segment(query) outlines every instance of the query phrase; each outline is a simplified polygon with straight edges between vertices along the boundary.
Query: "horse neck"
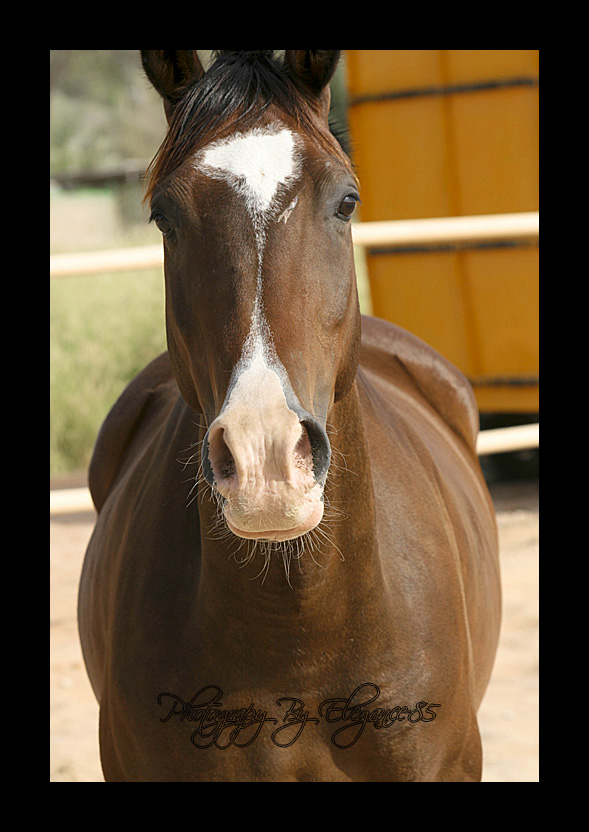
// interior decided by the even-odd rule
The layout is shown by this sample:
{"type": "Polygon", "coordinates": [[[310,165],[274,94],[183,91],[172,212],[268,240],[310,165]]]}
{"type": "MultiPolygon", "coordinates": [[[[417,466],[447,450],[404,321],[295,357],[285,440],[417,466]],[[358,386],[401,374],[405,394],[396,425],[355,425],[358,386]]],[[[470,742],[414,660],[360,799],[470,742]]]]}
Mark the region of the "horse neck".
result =
{"type": "Polygon", "coordinates": [[[211,621],[218,615],[220,598],[232,620],[250,623],[260,614],[260,625],[275,638],[276,627],[300,637],[301,621],[317,618],[324,633],[342,626],[353,609],[357,620],[359,608],[368,612],[376,605],[382,578],[375,533],[374,498],[367,443],[356,383],[349,393],[332,408],[328,426],[333,455],[326,490],[326,518],[312,537],[314,548],[307,544],[302,552],[293,544],[287,580],[285,558],[280,550],[272,552],[265,571],[265,551],[256,551],[250,563],[239,569],[239,562],[248,557],[247,543],[238,551],[236,538],[214,539],[215,532],[207,533],[215,519],[215,511],[211,501],[205,499],[199,506],[201,514],[202,565],[200,593],[203,615],[209,610],[211,621]],[[289,613],[296,617],[297,627],[292,628],[293,620],[289,613]]]}

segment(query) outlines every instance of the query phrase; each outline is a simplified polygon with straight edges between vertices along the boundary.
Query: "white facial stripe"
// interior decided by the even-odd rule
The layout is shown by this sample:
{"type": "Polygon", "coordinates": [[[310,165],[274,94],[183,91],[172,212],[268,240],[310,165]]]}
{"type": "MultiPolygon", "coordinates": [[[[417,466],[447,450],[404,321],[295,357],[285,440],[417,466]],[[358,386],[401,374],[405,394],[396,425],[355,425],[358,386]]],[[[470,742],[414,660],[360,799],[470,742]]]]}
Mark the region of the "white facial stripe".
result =
{"type": "MultiPolygon", "coordinates": [[[[271,125],[266,128],[260,128],[213,143],[198,153],[196,160],[197,167],[206,175],[224,180],[238,193],[242,195],[254,228],[258,257],[258,268],[256,294],[250,330],[245,342],[240,360],[235,368],[233,379],[251,382],[260,393],[264,385],[260,383],[264,376],[264,371],[287,381],[287,373],[275,352],[270,330],[265,318],[262,300],[262,267],[266,236],[266,228],[283,187],[294,183],[300,174],[300,160],[295,136],[289,129],[271,125]]],[[[279,218],[285,223],[297,204],[296,196],[279,218]]],[[[239,384],[233,389],[243,395],[244,385],[239,384]]]]}

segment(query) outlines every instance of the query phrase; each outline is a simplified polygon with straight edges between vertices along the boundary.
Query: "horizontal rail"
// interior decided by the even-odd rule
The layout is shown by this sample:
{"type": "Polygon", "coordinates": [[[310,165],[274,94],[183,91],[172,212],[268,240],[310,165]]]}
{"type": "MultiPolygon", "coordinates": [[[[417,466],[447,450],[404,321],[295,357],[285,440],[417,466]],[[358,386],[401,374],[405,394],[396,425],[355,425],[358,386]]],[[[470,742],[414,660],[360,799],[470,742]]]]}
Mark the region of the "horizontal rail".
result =
{"type": "Polygon", "coordinates": [[[50,515],[58,515],[86,512],[96,512],[88,487],[80,487],[69,489],[61,489],[50,491],[50,515]]]}
{"type": "Polygon", "coordinates": [[[50,277],[56,277],[122,271],[129,271],[160,267],[163,265],[163,249],[161,244],[159,245],[122,249],[50,255],[50,277]]]}
{"type": "MultiPolygon", "coordinates": [[[[385,247],[393,249],[414,245],[458,244],[462,243],[479,242],[531,240],[539,238],[539,212],[434,218],[359,223],[352,226],[353,243],[365,247],[385,247]]],[[[161,245],[143,247],[67,254],[50,255],[50,276],[55,277],[162,267],[163,263],[163,249],[161,245]]]]}
{"type": "MultiPolygon", "coordinates": [[[[480,432],[477,443],[477,454],[486,455],[530,448],[539,447],[539,424],[530,424],[512,427],[495,429],[480,432]]],[[[95,511],[88,487],[76,488],[50,491],[50,516],[62,515],[95,511]]]]}
{"type": "Polygon", "coordinates": [[[477,441],[477,454],[480,456],[539,447],[539,423],[486,430],[479,433],[477,441]]]}
{"type": "Polygon", "coordinates": [[[481,242],[533,240],[539,238],[539,212],[434,218],[363,223],[352,226],[354,244],[365,247],[383,247],[392,248],[420,245],[453,244],[481,242]]]}

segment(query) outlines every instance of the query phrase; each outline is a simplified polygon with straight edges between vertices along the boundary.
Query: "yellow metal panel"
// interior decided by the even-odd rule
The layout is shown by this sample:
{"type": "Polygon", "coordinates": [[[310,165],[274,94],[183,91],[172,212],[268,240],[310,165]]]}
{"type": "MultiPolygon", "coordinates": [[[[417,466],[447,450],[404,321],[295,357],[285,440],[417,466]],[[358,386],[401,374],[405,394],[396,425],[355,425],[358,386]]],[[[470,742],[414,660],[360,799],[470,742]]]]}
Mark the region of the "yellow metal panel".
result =
{"type": "MultiPolygon", "coordinates": [[[[350,100],[349,119],[363,202],[360,219],[364,221],[538,211],[538,50],[357,50],[346,52],[350,100]]],[[[438,349],[472,379],[482,412],[531,411],[538,410],[538,386],[522,383],[538,375],[538,252],[535,246],[432,253],[369,254],[367,260],[374,313],[408,328],[438,349]]]]}
{"type": "Polygon", "coordinates": [[[526,247],[467,252],[463,253],[472,307],[470,313],[477,339],[475,351],[476,363],[469,374],[487,376],[526,377],[538,373],[539,310],[538,291],[538,248],[526,247]]]}
{"type": "Polygon", "coordinates": [[[443,72],[446,83],[458,83],[506,79],[521,77],[537,76],[539,68],[539,50],[440,50],[440,59],[444,68],[443,72]]]}
{"type": "Polygon", "coordinates": [[[538,210],[539,201],[538,186],[538,90],[530,87],[516,87],[448,97],[449,119],[452,126],[451,142],[454,159],[458,206],[460,215],[521,212],[538,210]]]}
{"type": "Polygon", "coordinates": [[[351,96],[371,94],[421,86],[437,85],[443,83],[439,50],[348,50],[346,54],[348,74],[348,88],[351,96]]]}
{"type": "Polygon", "coordinates": [[[417,256],[410,254],[368,255],[368,265],[374,314],[397,323],[425,340],[438,349],[454,364],[462,364],[464,372],[470,373],[474,368],[464,366],[464,359],[469,357],[467,324],[461,286],[457,276],[459,272],[456,263],[457,254],[440,253],[417,256]]]}
{"type": "Polygon", "coordinates": [[[354,161],[360,181],[362,204],[359,218],[364,221],[425,217],[447,216],[454,213],[448,184],[449,170],[446,149],[443,101],[438,100],[410,99],[392,102],[366,103],[353,115],[354,161]]]}

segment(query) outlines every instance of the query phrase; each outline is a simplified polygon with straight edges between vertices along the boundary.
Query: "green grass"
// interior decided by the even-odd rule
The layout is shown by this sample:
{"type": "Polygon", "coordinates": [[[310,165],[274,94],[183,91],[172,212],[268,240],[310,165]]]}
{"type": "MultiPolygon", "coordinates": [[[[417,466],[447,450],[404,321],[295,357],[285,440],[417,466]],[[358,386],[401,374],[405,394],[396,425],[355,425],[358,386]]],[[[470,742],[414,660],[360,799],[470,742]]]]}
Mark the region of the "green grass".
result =
{"type": "Polygon", "coordinates": [[[50,282],[51,318],[50,341],[50,417],[51,421],[50,470],[52,476],[87,467],[98,430],[107,413],[126,385],[150,360],[165,349],[164,301],[163,278],[161,270],[108,274],[84,277],[54,278],[50,282]]]}

